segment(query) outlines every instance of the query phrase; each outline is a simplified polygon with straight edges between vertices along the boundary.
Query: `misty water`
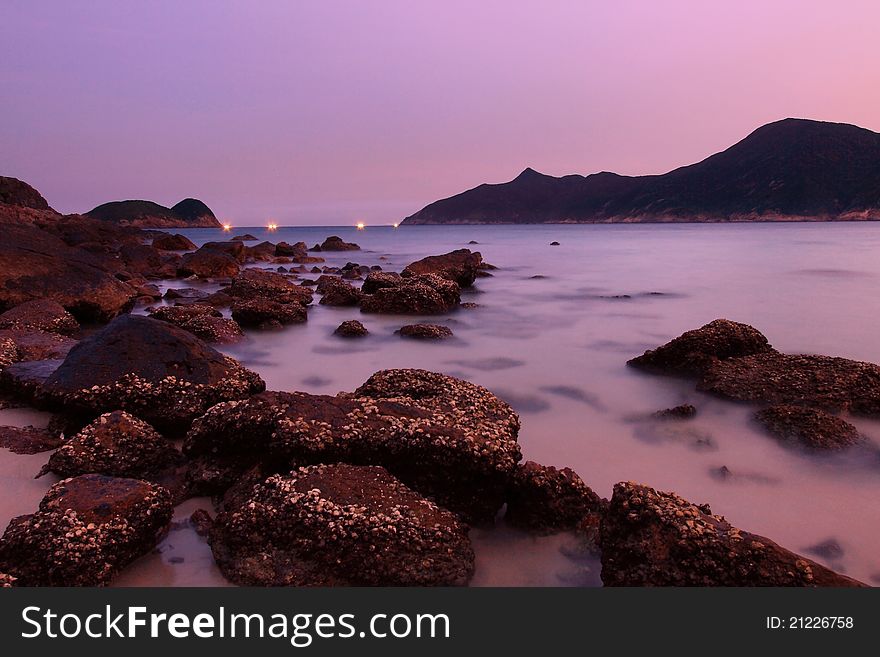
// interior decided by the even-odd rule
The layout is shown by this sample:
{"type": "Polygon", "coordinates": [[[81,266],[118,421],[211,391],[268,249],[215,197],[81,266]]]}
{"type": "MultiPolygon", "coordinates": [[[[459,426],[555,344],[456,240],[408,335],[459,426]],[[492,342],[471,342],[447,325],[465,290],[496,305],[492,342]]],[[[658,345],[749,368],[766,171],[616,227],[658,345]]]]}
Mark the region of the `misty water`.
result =
{"type": "MultiPolygon", "coordinates": [[[[273,241],[316,243],[333,233],[362,245],[363,251],[321,254],[331,266],[351,261],[397,271],[416,258],[464,247],[479,250],[497,269],[461,299],[480,306],[425,320],[450,326],[456,337],[437,344],[402,339],[393,330],[421,318],[361,314],[356,308],[311,307],[307,323],[275,332],[249,332],[247,342],[222,349],[262,375],[270,389],[328,394],[352,390],[378,369],[412,367],[439,371],[483,385],[511,403],[523,419],[520,441],[525,459],[572,468],[600,495],[610,497],[614,482],[633,480],[706,504],[740,528],[767,536],[780,544],[863,581],[880,584],[880,422],[848,417],[870,439],[869,447],[835,455],[811,455],[783,446],[750,423],[751,408],[695,392],[693,382],[648,375],[626,367],[626,360],[720,316],[756,326],[782,352],[827,354],[880,363],[880,341],[876,336],[877,298],[880,287],[880,224],[791,224],[675,225],[423,226],[344,228],[233,229],[273,241]],[[645,419],[651,412],[686,402],[695,404],[699,414],[692,421],[658,423],[645,419]],[[350,342],[333,336],[335,326],[347,319],[361,319],[372,335],[350,342]],[[813,549],[832,540],[842,549],[813,549]]],[[[530,537],[502,525],[471,531],[478,561],[474,585],[598,585],[599,562],[578,555],[573,536],[530,537]]],[[[225,585],[204,542],[184,521],[191,511],[209,500],[192,500],[178,508],[178,522],[156,552],[135,563],[114,581],[119,585],[225,585]]],[[[1,525],[14,515],[33,511],[51,480],[31,478],[49,455],[22,456],[0,451],[1,525]]],[[[0,423],[39,424],[46,417],[28,410],[0,410],[0,423]]],[[[218,230],[181,230],[197,243],[223,238],[218,230]]]]}

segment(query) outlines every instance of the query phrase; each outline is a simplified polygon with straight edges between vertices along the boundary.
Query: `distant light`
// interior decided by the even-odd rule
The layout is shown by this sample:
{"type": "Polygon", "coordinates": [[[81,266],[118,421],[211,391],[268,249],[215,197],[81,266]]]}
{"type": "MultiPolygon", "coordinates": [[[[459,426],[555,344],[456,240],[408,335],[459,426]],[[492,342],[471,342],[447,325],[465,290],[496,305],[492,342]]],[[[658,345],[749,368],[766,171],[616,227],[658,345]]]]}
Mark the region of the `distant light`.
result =
{"type": "Polygon", "coordinates": [[[228,232],[231,231],[232,227],[233,226],[229,223],[225,223],[222,228],[224,232],[228,232]]]}
{"type": "Polygon", "coordinates": [[[393,223],[392,225],[394,229],[398,228],[399,224],[397,223],[393,223]]]}
{"type": "Polygon", "coordinates": [[[276,223],[270,223],[266,226],[269,231],[273,231],[277,230],[278,226],[276,223]]]}
{"type": "Polygon", "coordinates": [[[357,229],[360,230],[364,230],[365,228],[365,223],[361,222],[358,222],[357,225],[357,229]]]}

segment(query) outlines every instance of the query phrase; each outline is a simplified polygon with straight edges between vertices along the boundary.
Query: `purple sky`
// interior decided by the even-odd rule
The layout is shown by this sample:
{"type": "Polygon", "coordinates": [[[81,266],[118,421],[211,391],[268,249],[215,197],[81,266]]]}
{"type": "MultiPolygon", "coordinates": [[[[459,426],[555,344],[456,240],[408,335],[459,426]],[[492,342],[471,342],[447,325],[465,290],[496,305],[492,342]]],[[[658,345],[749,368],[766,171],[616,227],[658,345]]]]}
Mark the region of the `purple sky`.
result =
{"type": "Polygon", "coordinates": [[[188,195],[204,199],[221,218],[242,225],[264,224],[270,217],[284,224],[391,223],[433,201],[481,183],[507,181],[528,165],[554,175],[610,170],[626,174],[659,173],[723,149],[763,123],[790,116],[849,122],[880,131],[880,3],[875,0],[599,1],[295,1],[102,1],[0,0],[0,173],[32,182],[61,212],[85,211],[106,200],[141,197],[170,205],[188,195]]]}

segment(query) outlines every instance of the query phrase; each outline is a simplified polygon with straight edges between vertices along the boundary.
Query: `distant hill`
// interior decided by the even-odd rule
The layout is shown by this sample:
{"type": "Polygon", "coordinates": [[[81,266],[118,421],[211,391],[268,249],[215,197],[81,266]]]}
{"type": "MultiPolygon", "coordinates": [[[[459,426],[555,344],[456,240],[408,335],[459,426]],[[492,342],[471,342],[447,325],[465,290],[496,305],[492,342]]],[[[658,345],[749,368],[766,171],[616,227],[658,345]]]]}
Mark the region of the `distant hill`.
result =
{"type": "Polygon", "coordinates": [[[133,226],[143,228],[219,227],[220,224],[211,210],[200,200],[188,198],[169,208],[150,201],[138,200],[115,201],[103,204],[86,213],[86,216],[124,226],[133,226]]]}
{"type": "Polygon", "coordinates": [[[760,127],[737,144],[698,163],[660,175],[631,177],[604,172],[587,176],[573,175],[556,178],[527,168],[516,179],[504,184],[485,184],[446,199],[436,201],[403,220],[407,224],[679,222],[880,220],[880,134],[853,125],[798,119],[786,119],[760,127]]]}
{"type": "Polygon", "coordinates": [[[30,185],[18,179],[10,177],[0,176],[0,204],[34,209],[37,210],[51,210],[50,206],[43,196],[34,188],[30,185]]]}

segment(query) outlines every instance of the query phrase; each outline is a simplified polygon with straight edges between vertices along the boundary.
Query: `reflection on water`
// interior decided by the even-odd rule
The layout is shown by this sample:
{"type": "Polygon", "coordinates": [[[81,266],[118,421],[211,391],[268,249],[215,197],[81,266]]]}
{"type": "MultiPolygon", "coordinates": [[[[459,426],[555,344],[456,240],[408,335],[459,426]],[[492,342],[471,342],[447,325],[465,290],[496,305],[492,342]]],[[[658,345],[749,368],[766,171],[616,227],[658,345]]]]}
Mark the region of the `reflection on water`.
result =
{"type": "MultiPolygon", "coordinates": [[[[880,343],[876,338],[880,224],[739,224],[733,225],[519,226],[473,226],[377,228],[280,228],[270,237],[255,229],[245,229],[261,239],[312,244],[333,233],[362,245],[364,251],[322,254],[332,266],[351,261],[398,270],[418,257],[464,247],[474,238],[485,259],[500,268],[476,282],[481,294],[465,296],[481,306],[452,314],[456,339],[429,344],[393,335],[401,325],[422,319],[445,324],[447,319],[361,315],[356,308],[311,307],[308,323],[276,332],[250,333],[247,342],[222,348],[262,374],[271,389],[301,390],[324,394],[354,389],[378,369],[416,366],[465,378],[497,392],[520,410],[523,422],[520,438],[525,458],[574,469],[600,494],[607,497],[617,481],[633,480],[676,492],[696,503],[706,503],[739,527],[765,535],[791,549],[803,551],[833,539],[842,551],[814,551],[811,557],[869,583],[880,574],[880,465],[870,449],[826,459],[793,451],[761,433],[750,421],[751,408],[698,394],[690,382],[647,375],[626,368],[626,359],[720,316],[751,324],[763,331],[775,347],[788,352],[814,352],[880,362],[880,343]],[[696,405],[698,417],[685,423],[646,421],[651,412],[686,402],[696,405]],[[362,321],[371,334],[353,344],[332,335],[337,325],[348,318],[362,321]]],[[[597,584],[599,564],[583,562],[566,545],[570,536],[533,538],[505,528],[499,531],[472,530],[478,569],[474,584],[597,584]]],[[[118,583],[218,583],[203,542],[185,525],[168,536],[160,554],[148,556],[118,583]],[[169,543],[184,562],[171,563],[169,543]]],[[[34,509],[47,483],[29,481],[46,457],[5,456],[0,464],[3,492],[2,520],[34,509]]],[[[852,420],[877,446],[880,422],[856,418],[852,420]]],[[[183,231],[197,243],[218,237],[211,230],[183,231]]]]}

